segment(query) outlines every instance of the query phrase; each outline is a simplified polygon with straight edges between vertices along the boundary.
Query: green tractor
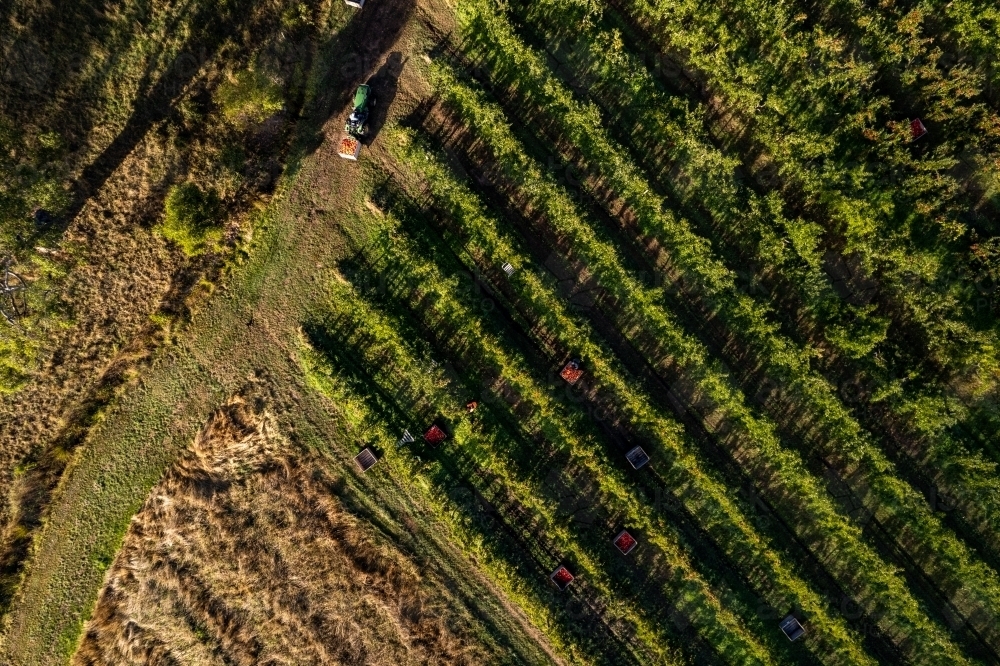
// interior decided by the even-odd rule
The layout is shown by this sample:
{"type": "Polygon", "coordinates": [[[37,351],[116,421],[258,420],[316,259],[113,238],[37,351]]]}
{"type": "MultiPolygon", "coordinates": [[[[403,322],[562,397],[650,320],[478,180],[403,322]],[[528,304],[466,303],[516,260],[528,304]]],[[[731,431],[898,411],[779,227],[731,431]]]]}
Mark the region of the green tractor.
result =
{"type": "Polygon", "coordinates": [[[369,116],[370,107],[375,105],[375,100],[369,85],[365,84],[359,86],[355,94],[354,101],[354,108],[348,119],[344,130],[350,135],[359,138],[365,136],[368,131],[367,121],[369,116]]]}

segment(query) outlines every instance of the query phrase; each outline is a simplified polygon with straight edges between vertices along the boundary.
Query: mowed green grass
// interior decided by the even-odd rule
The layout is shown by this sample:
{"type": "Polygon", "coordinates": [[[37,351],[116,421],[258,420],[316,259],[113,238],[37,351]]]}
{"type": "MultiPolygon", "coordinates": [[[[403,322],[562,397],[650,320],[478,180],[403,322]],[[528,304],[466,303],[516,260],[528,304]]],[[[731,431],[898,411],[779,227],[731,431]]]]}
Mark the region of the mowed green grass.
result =
{"type": "MultiPolygon", "coordinates": [[[[298,325],[322,296],[332,265],[348,251],[337,224],[351,209],[364,205],[357,185],[367,180],[365,164],[353,164],[336,157],[334,145],[349,94],[357,80],[339,80],[334,67],[359,35],[348,23],[343,40],[326,51],[314,76],[319,85],[339,85],[323,144],[312,152],[323,117],[303,121],[301,136],[277,195],[254,221],[255,239],[247,260],[234,268],[172,346],[161,350],[152,365],[94,429],[65,474],[33,552],[5,628],[3,651],[8,663],[30,666],[65,663],[75,650],[83,626],[94,605],[106,571],[133,516],[171,461],[193,438],[213,409],[252,382],[267,387],[278,423],[291,439],[325,454],[344,469],[346,504],[392,537],[404,541],[417,558],[435,562],[436,575],[448,578],[453,595],[462,600],[488,632],[524,661],[540,664],[551,660],[477,574],[468,572],[468,563],[457,549],[441,541],[430,513],[422,506],[419,493],[358,475],[351,460],[354,446],[339,433],[334,406],[307,386],[296,357],[298,325]]],[[[405,28],[396,44],[382,43],[383,52],[392,47],[406,51],[424,47],[422,31],[415,24],[405,28]]],[[[404,112],[408,103],[401,87],[396,113],[404,112]]],[[[377,159],[380,149],[376,141],[363,160],[377,159]]],[[[362,79],[373,72],[350,73],[362,79]]]]}

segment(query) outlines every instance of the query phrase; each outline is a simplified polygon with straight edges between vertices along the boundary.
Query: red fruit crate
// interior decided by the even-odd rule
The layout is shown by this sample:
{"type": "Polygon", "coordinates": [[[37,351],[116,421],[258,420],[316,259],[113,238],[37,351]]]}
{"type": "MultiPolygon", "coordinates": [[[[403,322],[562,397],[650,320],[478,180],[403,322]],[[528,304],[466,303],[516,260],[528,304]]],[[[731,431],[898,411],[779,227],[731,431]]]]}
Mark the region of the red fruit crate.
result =
{"type": "Polygon", "coordinates": [[[920,118],[912,120],[910,125],[911,129],[911,136],[912,140],[916,140],[922,137],[928,133],[928,131],[920,118]]]}
{"type": "Polygon", "coordinates": [[[550,578],[557,586],[561,591],[565,590],[568,586],[575,578],[566,568],[567,567],[561,565],[551,574],[550,578]]]}
{"type": "Polygon", "coordinates": [[[355,458],[355,460],[359,466],[362,472],[365,472],[377,463],[378,460],[373,451],[369,447],[365,447],[355,458]]]}
{"type": "Polygon", "coordinates": [[[433,446],[437,446],[438,445],[447,439],[447,435],[438,425],[433,424],[424,435],[424,438],[427,443],[433,446]]]}
{"type": "Polygon", "coordinates": [[[345,136],[341,138],[338,149],[338,155],[343,158],[351,160],[357,160],[361,150],[361,142],[357,138],[350,136],[345,136]]]}
{"type": "Polygon", "coordinates": [[[613,541],[614,544],[624,556],[629,553],[637,546],[637,542],[626,530],[622,530],[615,538],[613,541]]]}
{"type": "Polygon", "coordinates": [[[580,367],[579,362],[575,360],[570,360],[564,367],[560,373],[560,376],[571,385],[576,383],[583,376],[583,371],[580,367]]]}

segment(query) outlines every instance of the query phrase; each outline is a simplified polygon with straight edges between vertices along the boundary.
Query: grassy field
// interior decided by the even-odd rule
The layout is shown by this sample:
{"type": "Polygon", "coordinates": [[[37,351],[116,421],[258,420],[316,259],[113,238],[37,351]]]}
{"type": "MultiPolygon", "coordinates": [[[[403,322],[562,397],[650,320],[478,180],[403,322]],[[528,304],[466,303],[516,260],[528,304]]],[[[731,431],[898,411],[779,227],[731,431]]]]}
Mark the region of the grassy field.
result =
{"type": "Polygon", "coordinates": [[[31,540],[68,460],[102,412],[149,361],[152,350],[170,338],[172,328],[187,317],[190,305],[202,299],[228,259],[237,258],[250,235],[254,208],[266,202],[288,152],[288,140],[304,103],[327,103],[321,81],[306,80],[312,57],[351,16],[341,4],[316,3],[302,16],[282,2],[207,8],[197,3],[125,3],[101,13],[75,3],[11,4],[4,44],[14,61],[34,39],[44,42],[30,49],[48,76],[37,87],[22,69],[4,70],[2,118],[17,130],[4,135],[3,182],[0,253],[11,254],[30,285],[30,313],[17,328],[6,326],[0,332],[0,349],[15,349],[22,375],[0,402],[0,476],[5,498],[0,516],[0,612],[6,612],[31,540]],[[169,193],[193,187],[220,205],[211,208],[210,235],[222,241],[191,258],[162,230],[169,193]],[[48,209],[51,221],[36,227],[29,212],[38,204],[48,209]],[[256,124],[254,113],[272,112],[277,92],[287,108],[256,124]],[[52,203],[34,192],[36,187],[55,188],[65,196],[52,203]],[[256,86],[243,85],[249,71],[256,86]]]}

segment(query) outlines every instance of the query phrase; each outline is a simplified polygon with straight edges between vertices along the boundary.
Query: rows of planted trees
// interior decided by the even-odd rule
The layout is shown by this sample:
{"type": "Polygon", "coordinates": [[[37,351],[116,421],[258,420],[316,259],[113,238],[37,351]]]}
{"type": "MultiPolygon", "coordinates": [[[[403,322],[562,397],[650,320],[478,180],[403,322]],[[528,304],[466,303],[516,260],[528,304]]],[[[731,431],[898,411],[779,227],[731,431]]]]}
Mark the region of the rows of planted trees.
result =
{"type": "MultiPolygon", "coordinates": [[[[657,91],[653,77],[615,41],[613,31],[592,28],[587,34],[574,33],[573,48],[566,48],[558,36],[566,27],[544,12],[552,6],[544,2],[534,4],[528,25],[545,25],[550,47],[573,55],[562,71],[569,70],[571,80],[585,80],[590,96],[617,115],[618,123],[607,123],[629,144],[628,127],[640,126],[648,141],[660,146],[672,146],[665,166],[646,145],[632,153],[655,179],[671,187],[671,196],[693,219],[706,218],[712,239],[725,239],[722,255],[734,266],[756,266],[754,279],[772,287],[771,300],[777,315],[795,294],[791,317],[778,318],[809,344],[818,344],[823,358],[810,357],[841,394],[862,410],[861,416],[889,445],[888,452],[900,460],[907,479],[936,498],[943,490],[950,504],[962,510],[949,516],[949,523],[976,542],[981,552],[995,537],[998,491],[995,465],[972,443],[953,435],[947,427],[957,420],[940,380],[908,370],[903,380],[896,379],[879,354],[870,353],[886,336],[883,324],[861,321],[872,306],[859,310],[839,298],[823,269],[821,256],[816,250],[816,225],[784,217],[773,192],[765,198],[733,183],[729,174],[734,164],[720,151],[695,139],[699,135],[688,114],[675,119],[666,111],[674,99],[657,91]]],[[[780,382],[787,391],[791,384],[780,382]]]]}
{"type": "MultiPolygon", "coordinates": [[[[763,374],[783,388],[768,410],[794,413],[796,421],[807,425],[792,432],[807,442],[815,453],[865,493],[876,519],[914,554],[935,553],[929,557],[914,556],[929,577],[944,581],[967,615],[979,619],[979,631],[989,634],[995,629],[991,619],[1000,615],[1000,586],[995,573],[979,560],[934,516],[923,495],[899,478],[898,473],[842,403],[834,387],[810,367],[811,351],[783,337],[770,319],[770,312],[735,286],[734,274],[713,256],[706,242],[694,234],[685,222],[664,208],[665,202],[651,192],[651,184],[622,155],[622,148],[610,142],[596,126],[600,124],[596,109],[575,104],[566,90],[548,76],[543,62],[512,34],[505,19],[485,4],[469,3],[468,30],[477,39],[476,51],[490,55],[490,71],[511,90],[517,87],[528,90],[522,96],[550,112],[551,122],[597,174],[593,188],[609,188],[617,198],[607,209],[611,215],[622,203],[644,236],[657,238],[668,258],[668,278],[683,285],[679,288],[709,302],[703,314],[723,323],[726,342],[736,339],[738,351],[756,374],[763,374]]],[[[996,489],[996,479],[982,475],[959,488],[996,489]]],[[[993,524],[984,528],[987,543],[997,540],[993,524]]]]}
{"type": "MultiPolygon", "coordinates": [[[[817,629],[816,649],[841,654],[854,663],[864,663],[865,657],[842,619],[830,615],[824,599],[793,573],[795,567],[770,549],[766,535],[759,534],[746,515],[747,507],[732,498],[726,487],[705,470],[705,464],[693,444],[678,433],[678,424],[636,387],[636,381],[585,321],[575,316],[557,290],[554,281],[529,270],[519,270],[509,280],[498,275],[492,282],[500,299],[504,300],[540,348],[551,348],[559,359],[571,352],[583,359],[593,383],[588,386],[606,418],[625,425],[632,436],[661,454],[666,462],[656,467],[660,479],[669,487],[678,489],[678,499],[701,529],[722,549],[738,571],[763,599],[774,608],[796,607],[807,609],[817,629]]],[[[463,239],[455,253],[465,258],[467,268],[488,275],[504,262],[525,267],[530,261],[516,239],[503,230],[503,223],[485,211],[481,202],[451,174],[440,160],[407,134],[399,139],[397,157],[429,186],[433,200],[456,237],[463,239]]]]}
{"type": "MultiPolygon", "coordinates": [[[[892,426],[878,428],[897,450],[908,453],[919,463],[922,476],[940,485],[972,522],[995,520],[996,477],[992,461],[973,443],[963,441],[947,430],[956,417],[943,396],[944,387],[939,379],[907,370],[905,384],[872,351],[885,346],[888,320],[873,313],[874,306],[854,306],[840,298],[823,267],[823,256],[818,250],[820,228],[813,223],[785,216],[775,192],[763,197],[732,182],[733,159],[711,145],[698,140],[698,126],[688,115],[672,116],[666,111],[676,99],[657,91],[654,79],[641,63],[620,48],[600,48],[615,41],[613,31],[595,29],[577,39],[569,52],[577,55],[572,74],[586,80],[591,95],[610,110],[614,99],[619,121],[612,126],[626,143],[632,143],[626,128],[640,126],[651,145],[674,146],[662,160],[645,144],[632,152],[654,180],[669,187],[671,198],[716,241],[723,240],[720,254],[732,265],[755,266],[754,281],[769,288],[776,319],[797,333],[797,338],[820,347],[811,358],[843,395],[871,411],[876,427],[888,417],[892,426]]],[[[559,44],[559,23],[532,15],[533,25],[544,25],[551,43],[559,44]]],[[[544,10],[546,2],[532,6],[544,10]]],[[[754,295],[768,292],[757,288],[754,295]]]]}
{"type": "MultiPolygon", "coordinates": [[[[879,480],[889,485],[884,490],[884,506],[894,512],[890,517],[894,519],[901,515],[910,521],[910,532],[903,536],[910,538],[925,539],[924,543],[948,543],[949,539],[953,545],[934,552],[925,566],[936,574],[948,575],[950,566],[961,566],[971,578],[951,580],[965,586],[966,593],[952,597],[964,605],[964,612],[979,622],[983,631],[989,631],[991,627],[989,619],[993,612],[991,595],[995,594],[995,586],[991,585],[992,572],[969,556],[963,545],[935,524],[924,503],[911,500],[909,507],[917,516],[906,516],[907,508],[900,499],[899,489],[906,486],[890,474],[886,474],[879,480]],[[972,599],[970,593],[979,594],[979,599],[972,599]],[[928,530],[926,520],[932,521],[928,530]],[[951,563],[943,558],[952,557],[951,563]]],[[[602,287],[612,294],[618,286],[618,305],[628,313],[623,315],[630,323],[640,327],[656,326],[661,329],[654,333],[653,345],[662,345],[666,321],[657,315],[655,306],[637,312],[637,302],[646,301],[651,304],[657,297],[624,272],[621,260],[615,256],[613,248],[606,244],[598,244],[593,255],[587,258],[587,263],[601,279],[602,287]]],[[[558,228],[561,234],[572,237],[574,252],[584,255],[584,246],[593,243],[587,236],[593,234],[593,227],[579,223],[578,216],[563,209],[560,222],[576,220],[558,228]]],[[[505,154],[496,153],[500,146],[511,141],[509,132],[498,126],[492,135],[497,141],[492,145],[499,170],[506,169],[517,161],[514,157],[523,155],[524,150],[517,148],[505,154]]],[[[484,125],[483,120],[490,116],[479,109],[469,113],[465,118],[478,129],[484,125]]],[[[542,205],[550,209],[559,203],[559,197],[547,192],[542,205]]],[[[514,179],[520,178],[537,192],[539,175],[527,177],[514,175],[514,179]]],[[[768,438],[779,444],[772,424],[764,427],[772,432],[768,438]]],[[[557,219],[558,214],[547,214],[547,222],[552,223],[557,219]]],[[[651,360],[655,364],[663,360],[655,352],[651,360]]],[[[914,553],[927,553],[920,546],[912,548],[914,553]]],[[[571,118],[570,114],[559,114],[560,118],[571,118]]],[[[563,197],[562,203],[572,207],[563,197]]]]}
{"type": "MultiPolygon", "coordinates": [[[[973,370],[972,363],[995,369],[992,327],[984,329],[983,311],[977,308],[978,291],[968,270],[970,227],[962,218],[965,189],[955,176],[957,164],[970,153],[957,143],[929,136],[924,144],[913,143],[909,121],[918,113],[929,112],[943,124],[950,118],[974,113],[975,90],[960,96],[939,89],[938,99],[957,108],[931,108],[902,94],[893,99],[883,85],[877,53],[851,42],[850,37],[812,20],[805,8],[790,2],[765,13],[742,1],[715,5],[708,11],[686,0],[642,0],[622,5],[664,51],[677,55],[719,102],[719,114],[729,114],[742,131],[731,133],[764,149],[777,179],[770,182],[796,194],[802,206],[828,217],[828,229],[842,245],[841,251],[857,258],[894,303],[904,308],[907,322],[921,330],[935,362],[955,370],[973,370]]],[[[976,141],[977,161],[989,162],[995,152],[996,130],[987,124],[965,138],[976,141]]],[[[883,35],[893,48],[908,49],[900,43],[909,37],[904,33],[883,35]]],[[[935,48],[919,38],[908,40],[910,50],[935,48]]],[[[918,53],[900,65],[909,72],[918,67],[918,53]]],[[[880,22],[876,14],[867,26],[877,30],[880,22]]]]}
{"type": "MultiPolygon", "coordinates": [[[[817,538],[842,540],[853,547],[841,549],[860,558],[875,557],[875,552],[853,533],[850,522],[833,518],[838,512],[820,480],[807,470],[801,457],[787,449],[774,423],[750,410],[731,376],[720,367],[703,344],[686,332],[661,302],[663,294],[644,285],[624,267],[625,263],[611,242],[601,239],[597,225],[585,223],[574,203],[543,172],[541,166],[526,156],[525,148],[515,140],[499,109],[483,102],[482,96],[443,70],[439,78],[447,100],[483,143],[489,146],[498,171],[509,177],[527,199],[525,205],[538,207],[538,211],[561,238],[567,239],[575,254],[600,281],[609,311],[620,321],[620,328],[636,339],[639,348],[653,366],[680,373],[698,386],[695,391],[711,413],[723,409],[739,427],[727,434],[729,444],[737,446],[740,457],[756,454],[761,476],[769,479],[767,490],[776,491],[775,466],[785,472],[776,476],[798,492],[798,505],[793,518],[800,521],[821,516],[829,527],[817,538]],[[841,522],[845,531],[828,529],[841,522]]],[[[924,627],[930,636],[937,634],[916,603],[907,592],[902,580],[898,578],[892,600],[901,614],[924,627]]],[[[988,583],[991,572],[971,562],[988,583]]],[[[787,503],[787,490],[778,491],[787,503]]],[[[843,568],[853,574],[856,567],[843,568]]],[[[975,592],[990,594],[989,588],[975,592]]]]}
{"type": "Polygon", "coordinates": [[[991,294],[981,279],[992,257],[991,200],[1000,140],[993,70],[969,60],[989,51],[997,17],[990,10],[957,1],[942,7],[791,0],[766,9],[738,0],[708,6],[688,0],[540,0],[531,4],[459,0],[457,32],[426,71],[436,96],[403,126],[382,132],[394,175],[373,186],[369,211],[356,226],[358,254],[342,265],[326,309],[306,328],[310,375],[386,445],[384,469],[428,480],[446,520],[507,594],[521,605],[564,656],[586,662],[860,663],[1000,663],[1000,577],[994,543],[1000,542],[1000,450],[985,441],[996,416],[989,403],[1000,367],[991,294]],[[558,563],[571,563],[586,610],[572,613],[544,578],[558,563]],[[433,420],[451,435],[440,448],[388,446],[404,428],[420,433],[433,420]],[[807,639],[789,644],[776,621],[792,610],[807,623],[807,639]],[[622,526],[641,537],[638,555],[621,558],[609,542],[622,526]],[[491,516],[445,497],[456,479],[469,486],[491,516]],[[557,372],[571,357],[580,361],[586,378],[570,387],[557,372]],[[647,468],[632,470],[624,453],[638,444],[653,456],[647,468]],[[665,489],[672,507],[664,513],[658,498],[665,489]],[[574,519],[585,504],[589,520],[574,519]]]}
{"type": "MultiPolygon", "coordinates": [[[[654,165],[653,172],[662,178],[665,170],[683,174],[680,185],[671,192],[680,205],[694,201],[708,215],[713,239],[722,235],[740,247],[734,261],[748,261],[781,279],[776,292],[785,300],[789,291],[796,291],[808,312],[821,314],[811,322],[827,335],[842,362],[843,356],[866,357],[886,335],[883,321],[861,321],[868,308],[854,308],[840,299],[824,275],[817,249],[816,226],[802,221],[785,219],[771,197],[758,197],[751,191],[737,191],[728,173],[734,165],[717,150],[696,141],[697,131],[686,115],[678,120],[668,114],[671,98],[657,94],[655,83],[640,63],[626,55],[612,33],[592,30],[567,50],[587,65],[585,71],[573,73],[586,82],[590,95],[621,114],[613,125],[626,135],[635,126],[657,146],[682,146],[670,155],[671,166],[654,165]]],[[[865,390],[888,402],[896,425],[905,426],[918,437],[919,447],[899,446],[917,459],[926,478],[932,478],[964,509],[971,521],[996,525],[999,494],[994,467],[978,452],[970,451],[941,427],[953,418],[943,402],[932,398],[942,387],[934,382],[911,382],[917,391],[907,394],[873,363],[837,363],[858,372],[864,364],[865,390]]],[[[732,271],[699,276],[675,263],[673,279],[685,289],[711,301],[715,300],[721,278],[731,292],[738,276],[732,271]]],[[[563,13],[565,25],[553,20],[552,4],[535,3],[526,23],[546,26],[547,37],[557,41],[560,28],[567,30],[577,17],[563,13]]],[[[693,235],[688,227],[674,234],[673,247],[686,249],[693,235]]],[[[599,161],[593,151],[581,150],[587,164],[599,164],[594,170],[603,174],[611,163],[599,161]]],[[[495,52],[497,35],[478,32],[483,44],[495,52]]],[[[584,128],[579,123],[564,134],[576,143],[584,128]]],[[[807,353],[797,360],[800,367],[813,361],[816,353],[806,346],[807,353]]],[[[704,272],[713,271],[703,254],[693,259],[704,272]]],[[[889,428],[889,438],[908,445],[911,441],[889,428]]],[[[624,184],[614,191],[631,203],[624,184]]],[[[775,377],[786,389],[795,391],[794,383],[775,377]]],[[[632,184],[645,194],[650,183],[632,184]]],[[[507,71],[507,81],[517,80],[518,72],[507,71]]],[[[749,313],[754,324],[769,320],[749,313]]],[[[769,332],[761,325],[759,334],[769,338],[769,332]]],[[[562,104],[571,103],[563,91],[562,104]]],[[[654,232],[647,224],[642,231],[654,232]]]]}
{"type": "MultiPolygon", "coordinates": [[[[382,456],[372,473],[388,475],[397,484],[412,486],[414,477],[419,475],[428,481],[416,487],[427,488],[428,502],[435,510],[440,522],[449,528],[448,538],[459,544],[505,595],[519,606],[535,626],[544,627],[549,641],[561,652],[587,658],[601,652],[594,639],[574,630],[580,622],[577,609],[559,599],[535,566],[531,555],[523,545],[487,518],[486,512],[469,502],[469,472],[461,467],[419,457],[391,455],[382,456]]],[[[303,341],[300,361],[311,384],[335,403],[347,429],[365,443],[372,441],[389,442],[399,437],[404,423],[418,415],[411,392],[394,390],[387,395],[374,387],[371,375],[360,365],[364,350],[376,342],[377,335],[347,347],[345,353],[335,353],[328,344],[332,330],[315,325],[303,341]]],[[[439,389],[443,373],[429,374],[425,363],[407,367],[401,364],[411,359],[391,352],[402,350],[388,348],[378,360],[380,364],[395,362],[394,370],[419,391],[422,377],[438,380],[434,388],[439,389]]],[[[434,406],[431,392],[416,393],[424,407],[434,406]]],[[[368,318],[366,325],[391,324],[391,320],[374,321],[368,318]]],[[[460,443],[465,443],[466,437],[454,437],[460,443]]]]}
{"type": "Polygon", "coordinates": [[[892,322],[892,334],[876,360],[895,378],[886,394],[916,389],[929,377],[945,381],[911,402],[910,419],[937,435],[958,423],[971,441],[993,452],[982,429],[995,424],[995,401],[987,399],[996,384],[997,283],[996,166],[998,124],[989,63],[964,56],[959,25],[969,28],[979,19],[959,18],[970,6],[883,8],[858,14],[840,3],[815,7],[807,3],[788,3],[776,12],[760,12],[737,3],[713,6],[713,13],[694,12],[687,3],[627,2],[625,15],[651,45],[696,73],[718,121],[712,124],[720,141],[731,147],[764,188],[778,187],[795,209],[824,227],[823,249],[856,264],[851,268],[870,278],[867,287],[858,281],[855,296],[867,300],[892,322]],[[914,140],[908,121],[920,115],[927,121],[931,133],[914,140]],[[744,29],[734,32],[725,28],[731,20],[744,29]]]}
{"type": "MultiPolygon", "coordinates": [[[[973,567],[969,570],[974,570],[977,574],[986,576],[986,580],[988,581],[991,574],[990,572],[986,571],[976,563],[968,564],[969,567],[973,567]]],[[[608,266],[608,270],[612,274],[617,271],[620,272],[620,264],[617,260],[613,260],[608,263],[613,264],[608,266]]],[[[505,167],[509,162],[506,155],[498,157],[497,162],[501,168],[505,167]]],[[[924,527],[918,524],[917,527],[921,529],[914,529],[914,534],[919,532],[921,537],[926,536],[923,532],[924,527]]],[[[607,274],[603,271],[599,271],[599,273],[602,277],[603,283],[606,289],[608,286],[608,281],[603,279],[607,274]]],[[[572,114],[564,113],[562,114],[557,114],[560,119],[572,118],[572,114]]],[[[915,511],[919,513],[923,508],[923,507],[914,502],[913,505],[915,511]]],[[[498,138],[502,139],[505,134],[508,134],[501,129],[497,134],[498,138]]],[[[622,300],[636,300],[627,294],[623,294],[622,300]]],[[[950,538],[945,531],[942,538],[950,538]]],[[[578,249],[580,246],[578,242],[573,246],[578,249]]],[[[537,190],[537,185],[533,183],[532,186],[537,190]]],[[[938,535],[932,535],[931,539],[935,536],[941,536],[940,534],[938,535]]],[[[476,15],[480,17],[483,15],[481,13],[476,15]]],[[[552,199],[548,197],[548,201],[552,202],[552,199]]],[[[957,547],[961,548],[960,543],[957,547]]],[[[477,118],[482,119],[478,115],[477,118]]],[[[642,319],[642,316],[637,318],[642,319]]],[[[942,572],[945,567],[942,567],[942,572]]],[[[578,238],[573,240],[579,240],[578,238]]],[[[893,478],[892,481],[896,481],[893,478]]],[[[473,113],[472,115],[477,115],[473,113]]],[[[515,150],[514,152],[519,152],[515,150]]],[[[893,506],[894,509],[897,508],[893,506]]],[[[549,89],[551,90],[551,86],[549,89]]],[[[627,279],[625,282],[627,283],[627,279]]],[[[891,504],[888,506],[892,506],[891,504]]]]}
{"type": "MultiPolygon", "coordinates": [[[[681,612],[715,651],[746,663],[776,663],[729,609],[722,606],[714,590],[695,569],[669,524],[653,513],[641,510],[646,500],[622,478],[595,439],[592,426],[558,400],[558,391],[545,384],[545,375],[534,377],[522,355],[499,337],[489,317],[471,307],[461,274],[447,274],[433,261],[424,258],[423,248],[392,230],[365,249],[366,269],[380,276],[385,287],[383,312],[351,287],[335,286],[328,315],[319,323],[320,333],[351,349],[366,374],[368,384],[389,398],[405,416],[396,427],[443,418],[449,421],[455,454],[442,451],[444,457],[469,458],[501,479],[508,490],[540,520],[541,528],[562,554],[609,605],[604,621],[628,624],[648,655],[664,660],[680,642],[669,633],[671,612],[681,612]],[[613,564],[609,537],[600,529],[610,514],[645,534],[651,548],[656,549],[654,578],[630,589],[628,574],[613,564]],[[577,470],[576,485],[593,489],[601,499],[593,525],[564,520],[546,485],[552,478],[545,466],[557,452],[567,458],[560,465],[577,470]],[[442,372],[428,372],[428,355],[415,353],[411,341],[423,332],[456,363],[462,375],[451,380],[442,372]],[[496,391],[495,399],[484,399],[474,418],[462,419],[463,398],[496,391]],[[590,484],[581,484],[580,473],[592,478],[590,484]]],[[[564,629],[573,636],[573,626],[564,629]]]]}

